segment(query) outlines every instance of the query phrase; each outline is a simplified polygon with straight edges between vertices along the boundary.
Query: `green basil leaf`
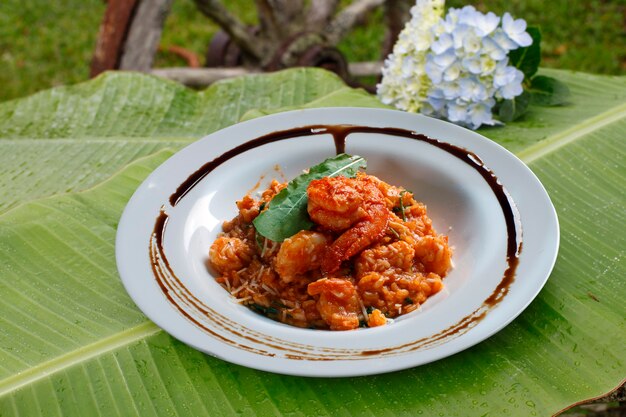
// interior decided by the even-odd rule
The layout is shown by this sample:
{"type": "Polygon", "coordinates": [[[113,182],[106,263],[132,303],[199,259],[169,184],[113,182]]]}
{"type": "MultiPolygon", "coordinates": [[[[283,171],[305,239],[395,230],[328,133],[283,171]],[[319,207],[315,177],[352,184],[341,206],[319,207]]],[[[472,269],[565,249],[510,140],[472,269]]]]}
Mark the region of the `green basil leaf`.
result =
{"type": "Polygon", "coordinates": [[[520,48],[510,51],[509,56],[510,63],[524,73],[525,79],[529,79],[537,72],[541,58],[541,50],[540,46],[541,38],[541,34],[539,28],[535,27],[528,27],[527,30],[533,41],[528,47],[520,48]]]}
{"type": "Polygon", "coordinates": [[[309,230],[313,225],[307,211],[307,187],[312,180],[325,177],[344,176],[350,177],[355,176],[358,170],[366,167],[366,161],[363,157],[341,154],[327,159],[321,163],[310,168],[308,172],[300,175],[293,180],[271,200],[267,209],[257,216],[253,223],[258,233],[268,239],[280,242],[302,230],[309,230]]]}
{"type": "Polygon", "coordinates": [[[563,83],[554,78],[540,75],[533,78],[530,85],[531,100],[532,104],[544,106],[553,106],[565,104],[570,95],[569,88],[563,83]]]}

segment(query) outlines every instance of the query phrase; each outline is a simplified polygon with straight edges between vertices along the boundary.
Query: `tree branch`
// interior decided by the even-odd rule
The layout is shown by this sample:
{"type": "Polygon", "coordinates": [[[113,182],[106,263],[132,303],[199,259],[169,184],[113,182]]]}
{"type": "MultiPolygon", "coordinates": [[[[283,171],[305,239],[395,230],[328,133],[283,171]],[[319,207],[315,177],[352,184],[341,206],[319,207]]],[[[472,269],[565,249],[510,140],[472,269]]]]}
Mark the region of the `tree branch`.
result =
{"type": "MultiPolygon", "coordinates": [[[[204,87],[222,79],[229,78],[261,72],[261,69],[257,68],[229,67],[231,68],[201,68],[174,67],[170,68],[160,68],[152,69],[150,73],[157,76],[173,80],[192,87],[204,87]]],[[[382,66],[382,62],[376,61],[374,62],[369,62],[349,63],[348,66],[350,73],[355,76],[363,76],[376,75],[380,74],[382,66]]]]}
{"type": "Polygon", "coordinates": [[[382,70],[383,62],[381,61],[369,61],[367,62],[359,62],[349,63],[348,66],[350,74],[354,77],[377,76],[381,74],[382,70]]]}
{"type": "Polygon", "coordinates": [[[164,78],[176,81],[191,87],[204,87],[222,79],[231,78],[258,72],[261,70],[247,69],[242,67],[222,68],[199,68],[176,67],[172,68],[160,68],[151,70],[151,74],[164,78]]]}
{"type": "Polygon", "coordinates": [[[347,7],[340,12],[330,23],[326,28],[325,32],[327,40],[331,45],[335,45],[344,37],[346,33],[350,31],[361,18],[377,7],[383,4],[386,0],[355,0],[347,7]]]}
{"type": "Polygon", "coordinates": [[[206,16],[219,25],[244,52],[257,60],[261,60],[264,56],[266,47],[259,40],[254,38],[248,33],[245,25],[238,19],[229,12],[219,0],[194,0],[199,10],[206,16]]]}
{"type": "Polygon", "coordinates": [[[314,30],[325,26],[329,23],[332,16],[335,12],[339,4],[339,0],[311,0],[311,3],[308,9],[307,16],[308,14],[307,25],[309,29],[314,30]]]}
{"type": "Polygon", "coordinates": [[[386,30],[381,57],[383,60],[391,53],[400,33],[409,19],[410,17],[410,9],[414,1],[410,0],[387,0],[384,6],[385,14],[386,30]]]}
{"type": "Polygon", "coordinates": [[[301,29],[302,25],[303,13],[303,0],[267,0],[273,9],[275,14],[277,23],[282,27],[289,29],[287,32],[287,36],[291,35],[292,28],[297,28],[301,29]]]}
{"type": "Polygon", "coordinates": [[[268,0],[255,0],[258,15],[260,24],[260,28],[262,36],[273,41],[278,41],[280,32],[279,27],[274,10],[270,4],[268,0]]]}

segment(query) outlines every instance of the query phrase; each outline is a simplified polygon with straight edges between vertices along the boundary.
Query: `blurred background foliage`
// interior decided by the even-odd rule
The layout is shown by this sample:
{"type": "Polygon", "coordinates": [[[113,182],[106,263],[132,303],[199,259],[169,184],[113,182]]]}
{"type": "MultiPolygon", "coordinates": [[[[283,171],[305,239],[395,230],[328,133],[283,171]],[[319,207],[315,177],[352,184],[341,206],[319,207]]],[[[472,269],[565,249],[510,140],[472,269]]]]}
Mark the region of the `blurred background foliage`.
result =
{"type": "MultiPolygon", "coordinates": [[[[0,101],[24,96],[48,87],[79,82],[87,79],[98,30],[106,5],[103,0],[0,0],[0,101]]],[[[499,15],[509,10],[515,17],[522,17],[531,25],[540,27],[543,35],[543,55],[542,66],[605,74],[626,74],[626,2],[622,0],[496,0],[473,1],[447,0],[447,7],[461,7],[470,3],[482,11],[492,11],[499,15]]],[[[175,0],[165,26],[161,43],[163,51],[159,52],[155,63],[157,67],[186,65],[181,58],[165,51],[172,45],[182,46],[198,54],[203,62],[211,37],[218,27],[198,12],[192,0],[175,0]]],[[[376,11],[339,45],[350,62],[379,60],[384,30],[381,11],[376,11]]],[[[252,0],[230,0],[225,2],[230,10],[247,23],[255,24],[256,13],[252,0]]]]}

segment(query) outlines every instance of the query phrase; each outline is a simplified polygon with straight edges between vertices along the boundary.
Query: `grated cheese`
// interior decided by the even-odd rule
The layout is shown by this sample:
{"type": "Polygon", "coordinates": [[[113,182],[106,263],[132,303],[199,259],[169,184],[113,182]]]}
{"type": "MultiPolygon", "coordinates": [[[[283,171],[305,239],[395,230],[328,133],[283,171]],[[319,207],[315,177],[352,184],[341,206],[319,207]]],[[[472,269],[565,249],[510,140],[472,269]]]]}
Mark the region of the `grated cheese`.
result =
{"type": "Polygon", "coordinates": [[[368,318],[367,310],[366,309],[363,302],[359,296],[358,299],[363,316],[366,321],[368,318]]]}

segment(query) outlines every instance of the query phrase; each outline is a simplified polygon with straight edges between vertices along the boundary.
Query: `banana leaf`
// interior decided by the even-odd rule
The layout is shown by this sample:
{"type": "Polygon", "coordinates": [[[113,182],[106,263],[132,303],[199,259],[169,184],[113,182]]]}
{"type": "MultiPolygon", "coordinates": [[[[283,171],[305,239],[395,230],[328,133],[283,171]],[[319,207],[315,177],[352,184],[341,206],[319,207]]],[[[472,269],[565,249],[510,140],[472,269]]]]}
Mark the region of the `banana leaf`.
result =
{"type": "Polygon", "coordinates": [[[534,108],[521,120],[501,128],[483,129],[482,133],[518,154],[542,180],[555,204],[561,224],[561,250],[556,266],[545,288],[525,312],[503,330],[475,347],[438,362],[399,372],[361,378],[321,379],[283,376],[240,367],[203,354],[168,336],[139,312],[122,287],[114,261],[114,237],[121,212],[137,186],[156,167],[184,145],[238,120],[293,108],[325,106],[383,106],[371,95],[347,87],[331,73],[315,69],[295,69],[266,75],[256,75],[220,82],[199,93],[154,77],[123,72],[109,73],[82,84],[52,89],[0,105],[0,416],[152,416],[243,415],[510,416],[551,415],[584,400],[605,394],[623,383],[624,376],[626,243],[626,77],[606,77],[552,70],[541,71],[568,84],[572,101],[563,107],[534,108]]]}

